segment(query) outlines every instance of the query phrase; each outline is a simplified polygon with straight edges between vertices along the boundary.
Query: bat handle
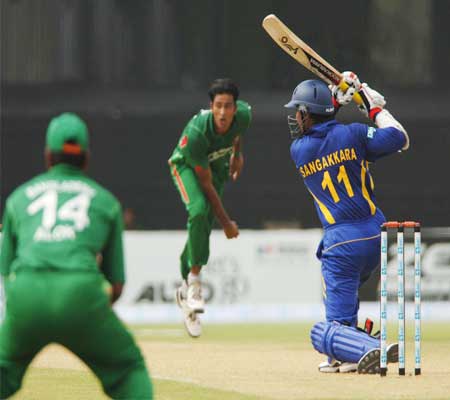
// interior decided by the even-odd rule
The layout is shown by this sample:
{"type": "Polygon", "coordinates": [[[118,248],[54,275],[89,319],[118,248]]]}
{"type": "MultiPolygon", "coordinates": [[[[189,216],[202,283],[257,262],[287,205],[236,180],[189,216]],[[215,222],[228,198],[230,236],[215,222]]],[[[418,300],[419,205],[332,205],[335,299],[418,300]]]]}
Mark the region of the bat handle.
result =
{"type": "MultiPolygon", "coordinates": [[[[359,105],[363,105],[363,101],[359,93],[357,92],[355,92],[353,96],[353,100],[359,105]]],[[[349,87],[349,85],[344,81],[342,79],[338,85],[341,90],[345,92],[349,87]]]]}
{"type": "Polygon", "coordinates": [[[353,101],[354,101],[359,105],[363,105],[363,101],[360,94],[358,92],[354,92],[356,93],[353,96],[353,101]]]}

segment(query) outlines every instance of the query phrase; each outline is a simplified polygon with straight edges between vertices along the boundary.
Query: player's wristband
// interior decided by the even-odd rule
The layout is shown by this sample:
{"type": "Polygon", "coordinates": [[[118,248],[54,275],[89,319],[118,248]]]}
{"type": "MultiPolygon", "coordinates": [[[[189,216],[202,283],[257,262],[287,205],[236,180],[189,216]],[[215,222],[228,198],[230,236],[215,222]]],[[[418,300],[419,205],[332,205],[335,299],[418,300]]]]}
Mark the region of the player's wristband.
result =
{"type": "Polygon", "coordinates": [[[336,113],[338,111],[341,106],[334,96],[332,96],[332,102],[336,113]]]}
{"type": "Polygon", "coordinates": [[[374,107],[376,108],[371,109],[369,113],[369,116],[372,121],[375,121],[376,116],[382,111],[382,109],[378,107],[374,107]]]}

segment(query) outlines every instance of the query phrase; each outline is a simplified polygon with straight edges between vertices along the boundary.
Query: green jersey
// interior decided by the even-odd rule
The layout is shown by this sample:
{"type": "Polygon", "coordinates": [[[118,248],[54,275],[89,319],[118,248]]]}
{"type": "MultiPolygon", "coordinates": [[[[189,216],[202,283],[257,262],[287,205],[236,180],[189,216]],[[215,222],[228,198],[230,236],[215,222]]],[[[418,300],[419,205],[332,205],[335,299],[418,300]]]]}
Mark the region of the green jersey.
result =
{"type": "Polygon", "coordinates": [[[211,110],[202,110],[188,122],[172,155],[170,161],[175,164],[186,164],[193,168],[199,166],[206,168],[210,167],[214,175],[226,180],[228,176],[229,157],[232,152],[232,146],[234,139],[238,136],[243,136],[250,125],[251,119],[251,108],[249,104],[239,99],[236,103],[237,109],[233,122],[228,132],[223,135],[217,134],[215,131],[213,117],[211,110]]]}
{"type": "Polygon", "coordinates": [[[98,260],[102,260],[101,269],[107,280],[113,283],[124,282],[124,268],[122,239],[123,225],[121,206],[113,195],[93,180],[89,178],[79,169],[66,164],[58,164],[45,173],[37,176],[16,189],[7,199],[3,220],[3,235],[0,256],[0,274],[4,276],[23,269],[48,269],[95,272],[100,270],[98,260]]]}

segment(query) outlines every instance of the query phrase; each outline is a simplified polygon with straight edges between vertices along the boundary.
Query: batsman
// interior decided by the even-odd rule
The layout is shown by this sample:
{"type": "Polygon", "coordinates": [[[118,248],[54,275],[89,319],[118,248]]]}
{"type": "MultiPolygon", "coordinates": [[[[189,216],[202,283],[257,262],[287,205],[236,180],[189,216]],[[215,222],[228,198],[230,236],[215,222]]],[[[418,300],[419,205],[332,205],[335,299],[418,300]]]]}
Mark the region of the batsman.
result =
{"type": "Polygon", "coordinates": [[[222,197],[225,183],[231,178],[235,182],[240,175],[244,164],[242,151],[244,135],[250,126],[251,118],[251,107],[245,101],[239,100],[239,89],[233,81],[227,78],[214,80],[209,89],[210,109],[202,110],[191,119],[184,129],[178,143],[169,160],[169,164],[173,180],[186,209],[188,216],[187,224],[188,238],[180,258],[182,283],[176,292],[176,300],[184,315],[184,323],[189,336],[199,337],[202,331],[199,313],[204,313],[204,301],[201,288],[200,273],[203,266],[207,264],[209,256],[209,240],[214,218],[218,220],[227,238],[232,239],[240,235],[237,223],[230,218],[222,203],[222,197]]]}
{"type": "MultiPolygon", "coordinates": [[[[317,80],[302,81],[295,89],[291,99],[285,107],[295,110],[295,115],[288,118],[294,140],[291,146],[291,155],[299,174],[311,195],[324,230],[323,238],[316,252],[321,264],[326,321],[315,324],[311,332],[311,341],[316,350],[328,356],[328,360],[319,365],[319,372],[341,372],[378,373],[380,359],[379,338],[371,336],[371,325],[364,331],[357,329],[359,304],[358,290],[380,263],[380,226],[386,219],[376,203],[373,182],[368,165],[386,156],[409,148],[409,138],[407,132],[385,107],[386,101],[382,95],[365,84],[361,84],[354,72],[344,72],[343,79],[350,88],[345,92],[335,85],[328,88],[324,82],[317,80]],[[341,106],[350,103],[355,92],[359,93],[363,102],[360,109],[377,127],[358,123],[344,124],[337,122],[334,115],[341,106]]],[[[388,362],[396,362],[398,357],[398,347],[395,343],[388,347],[388,362]]]]}
{"type": "Polygon", "coordinates": [[[58,343],[70,350],[86,363],[99,379],[106,394],[115,399],[153,399],[152,387],[144,359],[132,336],[114,313],[111,304],[119,298],[125,281],[122,236],[123,225],[121,205],[112,194],[86,175],[89,151],[88,127],[76,114],[65,113],[52,119],[47,130],[45,155],[48,171],[33,178],[19,187],[8,197],[3,218],[3,229],[0,259],[0,273],[4,281],[6,296],[6,311],[4,320],[0,326],[0,399],[7,398],[19,390],[25,372],[35,355],[49,343],[58,343]]]}

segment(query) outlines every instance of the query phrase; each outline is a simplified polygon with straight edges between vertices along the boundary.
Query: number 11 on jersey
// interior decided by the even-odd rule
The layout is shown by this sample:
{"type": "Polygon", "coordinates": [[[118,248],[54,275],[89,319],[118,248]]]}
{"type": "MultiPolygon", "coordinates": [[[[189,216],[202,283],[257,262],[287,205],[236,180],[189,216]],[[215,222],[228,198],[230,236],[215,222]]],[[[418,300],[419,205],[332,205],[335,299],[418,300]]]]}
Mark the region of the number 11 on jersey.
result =
{"type": "MultiPolygon", "coordinates": [[[[323,176],[322,185],[322,189],[324,190],[328,189],[334,202],[337,203],[341,200],[340,199],[332,180],[331,175],[329,171],[325,171],[323,176]]],[[[339,166],[339,172],[337,176],[337,182],[342,183],[343,181],[344,186],[349,197],[354,197],[354,192],[349,179],[344,165],[339,166]]]]}

